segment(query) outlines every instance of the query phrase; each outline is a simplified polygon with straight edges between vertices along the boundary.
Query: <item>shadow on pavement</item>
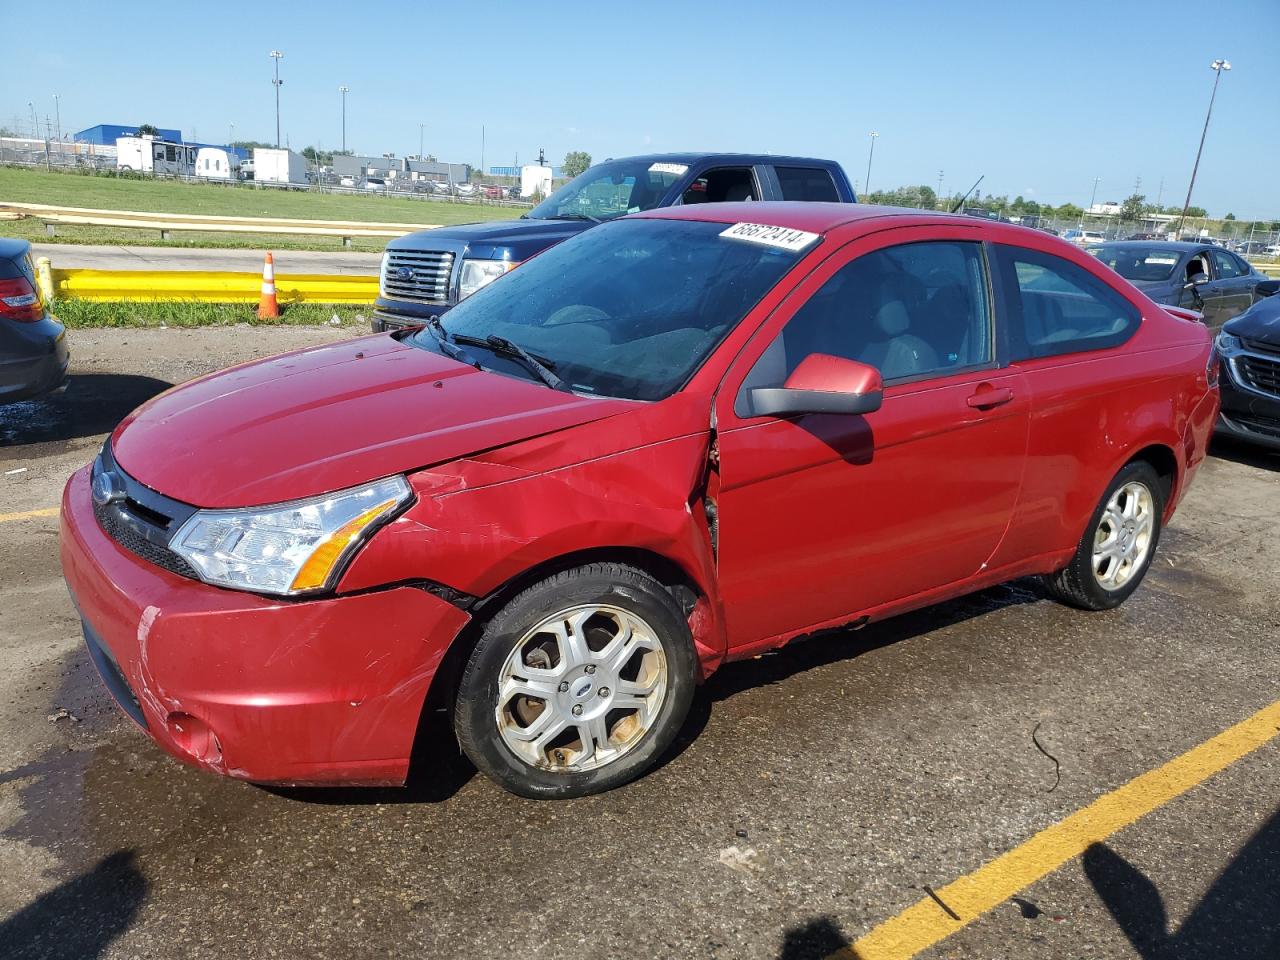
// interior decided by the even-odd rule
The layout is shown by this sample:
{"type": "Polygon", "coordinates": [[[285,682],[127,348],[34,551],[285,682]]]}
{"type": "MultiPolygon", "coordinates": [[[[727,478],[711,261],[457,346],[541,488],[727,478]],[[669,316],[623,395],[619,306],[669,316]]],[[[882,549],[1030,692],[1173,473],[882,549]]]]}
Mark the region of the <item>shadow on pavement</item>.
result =
{"type": "Polygon", "coordinates": [[[72,440],[109,432],[130,412],[147,400],[170,387],[170,382],[147,376],[103,373],[99,374],[73,374],[64,392],[33,400],[0,405],[0,447],[72,440]]]}
{"type": "Polygon", "coordinates": [[[1213,457],[1261,469],[1276,471],[1280,470],[1280,452],[1272,451],[1266,448],[1227,438],[1215,437],[1211,443],[1209,453],[1213,457]]]}
{"type": "Polygon", "coordinates": [[[1164,902],[1156,883],[1107,846],[1096,842],[1083,855],[1083,869],[1092,886],[1142,960],[1207,960],[1221,958],[1235,960],[1273,960],[1280,955],[1280,813],[1279,809],[1224,869],[1178,929],[1171,931],[1164,902]]]}
{"type": "MultiPolygon", "coordinates": [[[[778,956],[778,960],[825,960],[838,952],[846,949],[848,943],[831,917],[820,917],[800,926],[789,929],[785,932],[783,944],[778,956]]],[[[852,957],[857,956],[850,952],[844,955],[852,957]]]]}
{"type": "Polygon", "coordinates": [[[53,889],[0,923],[0,942],[5,957],[47,960],[92,960],[103,955],[112,942],[129,928],[146,896],[147,883],[135,864],[133,851],[119,851],[103,859],[89,871],[53,889]]]}

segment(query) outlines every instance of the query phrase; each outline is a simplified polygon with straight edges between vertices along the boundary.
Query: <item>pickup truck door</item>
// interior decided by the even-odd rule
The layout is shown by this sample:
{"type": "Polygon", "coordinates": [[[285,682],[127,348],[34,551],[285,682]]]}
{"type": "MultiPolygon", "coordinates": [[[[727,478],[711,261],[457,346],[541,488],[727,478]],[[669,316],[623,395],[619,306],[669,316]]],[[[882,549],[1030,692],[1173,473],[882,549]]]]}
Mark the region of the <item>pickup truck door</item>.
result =
{"type": "Polygon", "coordinates": [[[1010,522],[1020,489],[1029,418],[1029,397],[1020,373],[997,367],[981,243],[969,227],[899,228],[853,242],[827,259],[804,279],[764,324],[727,373],[716,400],[719,489],[717,497],[719,574],[731,649],[847,619],[871,608],[971,577],[979,572],[997,549],[1010,522]],[[886,376],[883,406],[866,415],[753,416],[748,396],[752,386],[777,386],[810,353],[826,353],[872,363],[886,376]]]}

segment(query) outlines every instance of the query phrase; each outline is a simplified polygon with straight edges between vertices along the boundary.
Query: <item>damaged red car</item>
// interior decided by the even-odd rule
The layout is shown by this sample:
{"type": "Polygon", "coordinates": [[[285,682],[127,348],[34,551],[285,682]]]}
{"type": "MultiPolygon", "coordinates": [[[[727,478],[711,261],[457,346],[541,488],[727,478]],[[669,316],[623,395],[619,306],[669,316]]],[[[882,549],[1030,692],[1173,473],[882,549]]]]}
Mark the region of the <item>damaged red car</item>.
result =
{"type": "Polygon", "coordinates": [[[119,424],[94,463],[70,478],[62,505],[61,556],[91,655],[118,704],[165,750],[204,769],[252,781],[295,784],[403,782],[424,711],[444,711],[466,756],[505,788],[530,797],[567,797],[605,790],[642,774],[671,744],[698,684],[719,666],[827,628],[868,622],[1022,576],[1041,576],[1050,595],[1087,610],[1116,607],[1140,585],[1165,525],[1203,460],[1219,404],[1209,332],[1192,317],[1157,305],[1084,252],[1043,233],[992,222],[869,206],[753,203],[679,207],[607,223],[538,255],[424,327],[308,349],[204,377],[156,397],[119,424]]]}

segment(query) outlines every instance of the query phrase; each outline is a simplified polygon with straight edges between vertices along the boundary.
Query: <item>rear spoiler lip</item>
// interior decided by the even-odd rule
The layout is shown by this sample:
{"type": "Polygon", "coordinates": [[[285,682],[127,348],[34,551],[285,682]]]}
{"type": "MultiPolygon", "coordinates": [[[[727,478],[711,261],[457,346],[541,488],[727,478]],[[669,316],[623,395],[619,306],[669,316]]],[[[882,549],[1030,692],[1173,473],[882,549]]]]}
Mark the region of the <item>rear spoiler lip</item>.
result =
{"type": "Polygon", "coordinates": [[[1200,323],[1204,323],[1204,314],[1177,306],[1162,305],[1163,310],[1176,318],[1187,321],[1200,323]]]}

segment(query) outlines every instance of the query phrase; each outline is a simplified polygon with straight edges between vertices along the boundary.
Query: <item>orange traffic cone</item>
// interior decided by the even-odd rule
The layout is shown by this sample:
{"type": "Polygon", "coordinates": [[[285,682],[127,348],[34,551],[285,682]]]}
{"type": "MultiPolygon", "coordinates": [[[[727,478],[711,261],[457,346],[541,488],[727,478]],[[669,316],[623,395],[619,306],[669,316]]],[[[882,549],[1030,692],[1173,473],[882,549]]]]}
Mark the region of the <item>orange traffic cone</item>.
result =
{"type": "Polygon", "coordinates": [[[269,319],[279,317],[279,313],[274,276],[274,267],[273,256],[271,252],[267,252],[265,257],[259,306],[257,315],[259,319],[269,319]]]}

